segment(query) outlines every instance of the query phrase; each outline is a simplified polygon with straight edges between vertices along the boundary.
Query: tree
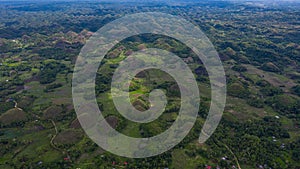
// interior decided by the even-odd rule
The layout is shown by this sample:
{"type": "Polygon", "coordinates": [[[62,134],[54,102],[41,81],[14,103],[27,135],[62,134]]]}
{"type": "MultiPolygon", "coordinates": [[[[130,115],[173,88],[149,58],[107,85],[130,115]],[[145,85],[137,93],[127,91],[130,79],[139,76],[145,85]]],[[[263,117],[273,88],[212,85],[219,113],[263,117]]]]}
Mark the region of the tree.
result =
{"type": "Polygon", "coordinates": [[[295,85],[297,86],[293,86],[291,89],[292,93],[297,95],[300,96],[300,85],[295,85]]]}

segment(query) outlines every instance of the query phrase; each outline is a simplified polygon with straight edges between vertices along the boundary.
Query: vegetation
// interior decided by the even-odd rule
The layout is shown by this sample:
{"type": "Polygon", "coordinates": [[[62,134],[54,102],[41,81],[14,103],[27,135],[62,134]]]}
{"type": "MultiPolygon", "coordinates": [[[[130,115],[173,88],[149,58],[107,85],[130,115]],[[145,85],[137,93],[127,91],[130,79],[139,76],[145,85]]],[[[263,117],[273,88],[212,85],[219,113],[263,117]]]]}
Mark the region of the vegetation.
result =
{"type": "Polygon", "coordinates": [[[299,2],[275,2],[261,1],[257,2],[229,1],[176,1],[175,5],[157,1],[133,2],[59,1],[55,2],[20,1],[16,2],[0,1],[0,156],[0,168],[170,168],[208,168],[208,166],[224,168],[268,168],[281,169],[300,168],[300,79],[299,10],[300,6],[299,2]],[[168,129],[176,119],[181,105],[179,87],[171,76],[164,72],[156,70],[141,71],[130,83],[129,88],[131,103],[137,109],[143,111],[150,107],[149,94],[153,89],[162,89],[167,97],[168,103],[162,115],[153,122],[142,124],[132,122],[124,118],[116,109],[110,95],[111,78],[119,63],[132,53],[147,48],[157,48],[170,51],[181,57],[191,69],[198,83],[201,98],[197,121],[192,130],[182,142],[169,151],[154,157],[138,159],[131,159],[117,156],[105,151],[96,145],[82,130],[72,103],[71,86],[74,64],[81,49],[92,34],[108,22],[127,14],[148,11],[164,12],[184,17],[202,29],[212,42],[217,50],[225,68],[227,81],[227,102],[221,123],[214,134],[203,144],[198,144],[198,137],[209,110],[211,96],[209,78],[205,67],[192,50],[178,40],[161,35],[146,34],[130,37],[120,42],[109,52],[101,63],[97,73],[95,88],[98,104],[107,122],[118,131],[129,136],[140,138],[153,136],[161,133],[168,129]]]}

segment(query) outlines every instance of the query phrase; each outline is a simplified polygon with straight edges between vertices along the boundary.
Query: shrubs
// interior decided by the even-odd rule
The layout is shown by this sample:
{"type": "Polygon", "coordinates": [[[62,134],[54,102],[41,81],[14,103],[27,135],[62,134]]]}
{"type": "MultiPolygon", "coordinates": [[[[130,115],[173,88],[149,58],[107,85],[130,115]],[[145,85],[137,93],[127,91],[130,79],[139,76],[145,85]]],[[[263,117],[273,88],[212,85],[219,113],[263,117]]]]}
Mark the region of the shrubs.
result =
{"type": "Polygon", "coordinates": [[[17,106],[27,112],[31,112],[30,111],[32,107],[33,106],[31,106],[34,101],[36,98],[37,97],[30,95],[32,96],[22,96],[17,98],[17,102],[18,104],[17,106]]]}
{"type": "Polygon", "coordinates": [[[234,84],[230,84],[228,87],[227,91],[229,95],[236,97],[243,98],[247,98],[249,96],[250,92],[250,91],[241,84],[237,83],[232,83],[234,84]]]}
{"type": "Polygon", "coordinates": [[[279,95],[270,98],[266,100],[266,104],[267,104],[273,108],[275,110],[276,110],[281,113],[285,115],[288,114],[299,114],[300,112],[300,101],[293,97],[286,95],[279,95]]]}
{"type": "Polygon", "coordinates": [[[95,87],[97,94],[102,93],[103,93],[108,90],[110,89],[111,78],[109,78],[109,76],[105,74],[99,73],[97,73],[96,80],[96,87],[95,87]]]}
{"type": "Polygon", "coordinates": [[[26,113],[22,110],[16,108],[12,108],[14,109],[11,109],[6,112],[0,116],[0,124],[1,124],[5,126],[22,126],[22,124],[26,119],[27,121],[26,113]]]}
{"type": "Polygon", "coordinates": [[[241,65],[234,65],[232,68],[233,70],[239,72],[243,72],[247,71],[247,68],[241,65]]]}
{"type": "Polygon", "coordinates": [[[13,108],[15,104],[14,102],[0,102],[0,114],[5,112],[8,111],[8,110],[13,108]]]}
{"type": "Polygon", "coordinates": [[[249,104],[251,106],[258,108],[263,108],[264,106],[264,102],[261,100],[257,98],[251,98],[247,100],[247,104],[249,104]]]}
{"type": "Polygon", "coordinates": [[[44,92],[51,92],[55,89],[64,86],[60,83],[55,83],[53,84],[47,85],[45,89],[44,88],[44,92]]]}
{"type": "Polygon", "coordinates": [[[278,95],[283,93],[282,89],[275,87],[271,86],[267,86],[269,87],[265,87],[261,89],[260,88],[260,92],[265,96],[273,96],[278,95]]]}
{"type": "Polygon", "coordinates": [[[297,85],[293,87],[292,86],[291,90],[293,94],[300,96],[300,85],[297,85]]]}
{"type": "Polygon", "coordinates": [[[44,119],[59,119],[61,115],[62,117],[64,113],[64,112],[63,108],[60,106],[53,106],[49,107],[45,110],[43,115],[44,119]]]}
{"type": "Polygon", "coordinates": [[[255,83],[257,86],[263,87],[266,87],[271,85],[268,81],[264,80],[260,80],[255,83]]]}
{"type": "Polygon", "coordinates": [[[47,63],[41,70],[39,75],[40,79],[40,83],[43,84],[48,84],[54,82],[56,79],[56,75],[60,72],[66,69],[66,66],[64,64],[57,62],[49,62],[51,63],[47,63]]]}
{"type": "Polygon", "coordinates": [[[280,70],[274,63],[270,62],[263,64],[261,67],[262,70],[273,72],[280,72],[280,70]]]}

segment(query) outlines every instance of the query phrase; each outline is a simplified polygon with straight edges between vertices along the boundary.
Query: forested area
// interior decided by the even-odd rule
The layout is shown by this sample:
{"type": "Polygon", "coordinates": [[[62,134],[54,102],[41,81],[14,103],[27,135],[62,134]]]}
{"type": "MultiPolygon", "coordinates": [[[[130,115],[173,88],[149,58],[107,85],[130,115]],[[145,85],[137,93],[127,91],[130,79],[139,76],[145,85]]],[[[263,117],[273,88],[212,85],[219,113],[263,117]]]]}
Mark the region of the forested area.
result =
{"type": "Polygon", "coordinates": [[[0,7],[0,163],[0,168],[150,168],[206,168],[210,166],[214,168],[254,168],[295,169],[300,168],[300,56],[300,27],[299,12],[300,4],[296,2],[277,3],[213,1],[179,1],[173,4],[165,2],[80,2],[71,1],[49,2],[1,2],[0,7]],[[155,157],[136,159],[120,157],[105,151],[92,141],[82,129],[73,106],[71,93],[73,69],[78,55],[88,39],[100,28],[107,23],[128,14],[153,11],[167,13],[183,17],[201,28],[214,45],[223,63],[226,75],[227,89],[227,101],[221,122],[216,131],[204,144],[198,144],[198,138],[210,107],[211,97],[209,77],[205,67],[192,50],[178,40],[160,35],[145,34],[128,38],[120,42],[108,52],[99,67],[96,78],[95,93],[99,107],[108,123],[118,131],[131,137],[144,138],[157,135],[168,129],[176,120],[180,106],[180,93],[174,79],[164,72],[153,70],[141,72],[130,82],[129,91],[132,105],[137,109],[143,111],[149,109],[149,93],[155,89],[162,89],[168,98],[168,103],[163,114],[153,122],[142,124],[129,121],[116,110],[110,94],[112,76],[121,61],[133,53],[148,48],[157,48],[169,51],[177,55],[189,66],[197,81],[201,97],[198,117],[194,126],[185,139],[172,149],[155,157]]]}

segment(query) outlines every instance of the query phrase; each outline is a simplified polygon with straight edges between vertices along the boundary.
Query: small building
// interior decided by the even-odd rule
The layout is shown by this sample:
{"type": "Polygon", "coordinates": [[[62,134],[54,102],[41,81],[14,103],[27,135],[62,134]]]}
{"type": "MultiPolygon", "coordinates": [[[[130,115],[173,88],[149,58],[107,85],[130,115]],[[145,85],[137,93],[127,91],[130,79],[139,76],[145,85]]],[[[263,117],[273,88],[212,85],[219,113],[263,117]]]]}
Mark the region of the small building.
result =
{"type": "Polygon", "coordinates": [[[212,167],[210,166],[206,166],[206,169],[212,169],[212,167]]]}
{"type": "Polygon", "coordinates": [[[69,161],[70,160],[67,156],[66,158],[65,156],[64,161],[69,161]]]}

